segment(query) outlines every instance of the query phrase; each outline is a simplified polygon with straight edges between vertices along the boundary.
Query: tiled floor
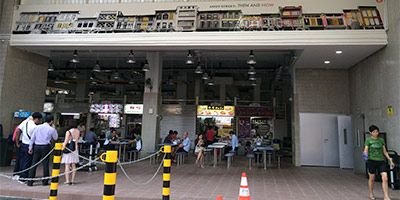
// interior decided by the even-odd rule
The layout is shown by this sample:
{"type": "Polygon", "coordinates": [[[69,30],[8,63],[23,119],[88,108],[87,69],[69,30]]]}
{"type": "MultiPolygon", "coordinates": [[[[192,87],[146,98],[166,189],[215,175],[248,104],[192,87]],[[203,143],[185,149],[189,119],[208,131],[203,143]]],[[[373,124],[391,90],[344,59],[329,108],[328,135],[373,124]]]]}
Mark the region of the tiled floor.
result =
{"type": "MultiPolygon", "coordinates": [[[[224,200],[233,200],[238,198],[240,182],[242,172],[246,172],[249,184],[251,199],[256,200],[270,199],[275,200],[305,199],[309,200],[318,199],[328,200],[333,199],[345,199],[349,200],[368,199],[367,179],[362,175],[354,175],[351,170],[343,170],[336,168],[302,167],[294,167],[289,164],[289,160],[284,160],[280,170],[275,166],[264,171],[261,165],[257,167],[253,164],[253,169],[248,170],[248,160],[243,157],[237,157],[231,168],[227,169],[225,160],[216,168],[212,168],[212,159],[206,163],[206,169],[198,168],[194,163],[193,155],[190,161],[178,167],[174,164],[171,170],[171,199],[188,200],[201,200],[216,199],[216,195],[222,195],[224,200]]],[[[77,184],[73,186],[59,185],[58,200],[93,200],[102,198],[104,165],[98,165],[99,171],[90,173],[83,171],[78,171],[76,180],[77,184]]],[[[162,169],[152,182],[144,186],[133,185],[118,168],[117,170],[116,199],[121,200],[150,200],[161,199],[162,185],[162,169]]],[[[49,194],[50,186],[41,186],[39,182],[35,182],[33,187],[22,185],[14,181],[0,177],[0,195],[9,196],[15,196],[47,199],[49,194]]],[[[159,165],[149,165],[148,160],[137,164],[124,166],[130,177],[137,182],[144,182],[151,178],[159,165]]],[[[381,183],[377,182],[375,188],[376,199],[383,199],[381,183]]],[[[400,191],[389,190],[393,200],[400,200],[400,191]]],[[[11,167],[0,168],[0,172],[11,172],[11,167]]],[[[60,178],[60,183],[64,182],[64,178],[60,178]]],[[[42,174],[39,168],[37,174],[42,174]]]]}

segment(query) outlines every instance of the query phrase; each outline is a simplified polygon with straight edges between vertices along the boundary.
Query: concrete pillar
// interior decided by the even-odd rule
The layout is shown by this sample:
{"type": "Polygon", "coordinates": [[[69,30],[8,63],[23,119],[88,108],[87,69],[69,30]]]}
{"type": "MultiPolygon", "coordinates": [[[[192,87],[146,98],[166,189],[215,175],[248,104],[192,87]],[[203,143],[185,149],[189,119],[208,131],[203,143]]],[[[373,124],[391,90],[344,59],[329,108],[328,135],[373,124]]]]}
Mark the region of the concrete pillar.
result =
{"type": "Polygon", "coordinates": [[[258,85],[254,86],[254,100],[255,102],[259,102],[260,100],[260,94],[261,82],[262,82],[260,78],[257,78],[256,82],[257,84],[258,85]]]}
{"type": "Polygon", "coordinates": [[[177,84],[177,98],[180,99],[187,99],[187,84],[185,83],[187,80],[187,74],[185,73],[181,75],[180,75],[178,79],[180,81],[177,84]]]}
{"type": "Polygon", "coordinates": [[[219,94],[220,98],[220,101],[221,105],[225,105],[226,93],[226,86],[225,84],[221,84],[220,87],[220,96],[219,94]]]}
{"type": "Polygon", "coordinates": [[[147,54],[147,58],[150,67],[150,71],[146,72],[145,79],[145,86],[143,98],[144,106],[143,110],[142,123],[142,128],[143,148],[144,152],[153,151],[156,147],[156,145],[159,141],[160,133],[160,120],[159,116],[161,112],[160,110],[161,98],[161,90],[162,66],[162,60],[161,53],[157,52],[151,52],[147,54]]]}
{"type": "Polygon", "coordinates": [[[195,97],[200,97],[200,93],[201,83],[201,79],[200,78],[196,78],[195,81],[195,97]]]}
{"type": "Polygon", "coordinates": [[[76,84],[75,97],[75,101],[78,102],[84,102],[84,99],[89,97],[87,95],[88,91],[89,88],[88,87],[89,85],[85,82],[77,82],[76,84]]]}

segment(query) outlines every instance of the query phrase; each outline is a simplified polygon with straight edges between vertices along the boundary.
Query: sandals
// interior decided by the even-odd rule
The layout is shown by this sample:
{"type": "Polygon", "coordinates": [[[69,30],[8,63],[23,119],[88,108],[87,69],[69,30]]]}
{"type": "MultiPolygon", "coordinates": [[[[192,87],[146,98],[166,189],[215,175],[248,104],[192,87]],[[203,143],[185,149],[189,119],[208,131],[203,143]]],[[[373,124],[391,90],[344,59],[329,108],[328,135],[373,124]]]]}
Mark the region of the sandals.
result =
{"type": "Polygon", "coordinates": [[[370,200],[374,200],[377,199],[373,196],[370,196],[369,198],[370,200]]]}
{"type": "Polygon", "coordinates": [[[64,185],[68,186],[71,185],[71,182],[64,182],[64,185]]]}

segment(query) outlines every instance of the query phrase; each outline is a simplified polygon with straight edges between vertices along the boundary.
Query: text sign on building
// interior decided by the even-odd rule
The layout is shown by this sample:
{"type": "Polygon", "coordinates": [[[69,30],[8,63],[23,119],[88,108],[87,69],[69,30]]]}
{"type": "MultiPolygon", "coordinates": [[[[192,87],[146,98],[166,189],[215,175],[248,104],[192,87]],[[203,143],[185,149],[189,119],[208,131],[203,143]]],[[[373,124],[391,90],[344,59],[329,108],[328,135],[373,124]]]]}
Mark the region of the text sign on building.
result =
{"type": "Polygon", "coordinates": [[[143,114],[143,104],[126,104],[124,108],[124,113],[127,114],[143,114]]]}
{"type": "Polygon", "coordinates": [[[21,111],[16,111],[16,113],[15,111],[13,115],[14,117],[15,118],[28,118],[31,114],[31,112],[21,111]]]}
{"type": "Polygon", "coordinates": [[[122,113],[122,104],[92,104],[90,107],[90,112],[93,113],[122,113]]]}
{"type": "Polygon", "coordinates": [[[200,116],[234,116],[235,112],[235,107],[233,106],[213,106],[203,105],[199,105],[197,108],[197,115],[200,116]]]}

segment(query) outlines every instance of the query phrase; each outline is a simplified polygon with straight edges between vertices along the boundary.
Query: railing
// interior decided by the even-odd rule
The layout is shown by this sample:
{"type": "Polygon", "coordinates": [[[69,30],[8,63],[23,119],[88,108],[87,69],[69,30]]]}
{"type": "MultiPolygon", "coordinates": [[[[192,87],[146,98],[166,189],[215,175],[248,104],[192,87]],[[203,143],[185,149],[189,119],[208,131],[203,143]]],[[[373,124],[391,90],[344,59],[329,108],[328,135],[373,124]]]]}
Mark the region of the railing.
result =
{"type": "MultiPolygon", "coordinates": [[[[151,3],[172,2],[205,2],[226,1],[242,1],[240,0],[22,0],[20,4],[27,5],[45,5],[70,4],[109,4],[128,3],[151,3]]],[[[260,0],[254,0],[257,1],[262,1],[260,0]]]]}

